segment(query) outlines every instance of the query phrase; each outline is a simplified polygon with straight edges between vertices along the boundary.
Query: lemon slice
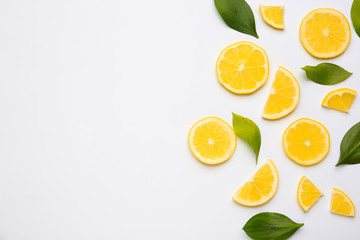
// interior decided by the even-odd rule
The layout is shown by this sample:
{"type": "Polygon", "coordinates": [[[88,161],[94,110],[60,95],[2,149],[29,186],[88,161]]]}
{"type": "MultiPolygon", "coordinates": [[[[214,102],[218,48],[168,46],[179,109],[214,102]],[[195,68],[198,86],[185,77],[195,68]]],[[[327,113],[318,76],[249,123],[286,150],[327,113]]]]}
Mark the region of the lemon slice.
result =
{"type": "Polygon", "coordinates": [[[265,83],[268,78],[269,70],[269,65],[268,58],[265,51],[258,46],[250,42],[243,41],[231,45],[227,47],[221,52],[216,64],[217,77],[221,84],[230,91],[237,94],[248,94],[253,92],[260,88],[265,83]]]}
{"type": "Polygon", "coordinates": [[[189,133],[188,139],[188,143],[191,151],[197,159],[204,163],[213,165],[221,163],[229,159],[232,155],[235,149],[236,145],[236,136],[233,128],[220,118],[214,117],[207,117],[195,123],[192,127],[189,133]]]}
{"type": "Polygon", "coordinates": [[[346,50],[350,42],[351,36],[350,26],[346,18],[343,14],[336,10],[328,8],[320,8],[310,12],[303,20],[300,27],[300,38],[302,43],[304,47],[309,53],[315,57],[320,58],[330,58],[338,56],[346,50]]]}
{"type": "Polygon", "coordinates": [[[344,112],[349,112],[349,110],[354,100],[357,93],[357,92],[351,89],[346,88],[342,88],[330,92],[326,95],[322,103],[322,106],[344,112]]]}
{"type": "Polygon", "coordinates": [[[331,200],[330,212],[341,215],[346,216],[355,216],[355,207],[352,201],[345,193],[338,189],[334,188],[333,188],[331,200]]]}
{"type": "Polygon", "coordinates": [[[299,164],[307,166],[316,164],[323,160],[328,153],[330,148],[330,137],[328,132],[326,128],[320,123],[311,119],[303,118],[297,120],[290,125],[285,131],[283,137],[283,146],[286,153],[290,159],[299,164]]]}
{"type": "Polygon", "coordinates": [[[286,69],[280,66],[276,74],[274,82],[271,88],[270,94],[264,108],[262,117],[266,119],[278,119],[287,115],[293,111],[296,107],[298,103],[300,94],[300,88],[298,83],[295,77],[286,69]]]}
{"type": "Polygon", "coordinates": [[[320,189],[315,186],[307,177],[303,176],[298,185],[297,196],[298,203],[299,203],[302,209],[306,212],[310,209],[309,208],[313,206],[323,194],[320,190],[320,189]]]}
{"type": "Polygon", "coordinates": [[[284,21],[284,7],[282,6],[268,6],[260,5],[260,9],[261,15],[265,22],[272,27],[278,29],[283,29],[285,28],[284,21]]]}
{"type": "Polygon", "coordinates": [[[270,159],[265,164],[260,167],[252,178],[248,181],[237,191],[233,197],[234,201],[242,205],[249,206],[256,206],[261,205],[269,201],[273,197],[276,192],[278,185],[279,178],[277,170],[274,164],[270,159]]]}

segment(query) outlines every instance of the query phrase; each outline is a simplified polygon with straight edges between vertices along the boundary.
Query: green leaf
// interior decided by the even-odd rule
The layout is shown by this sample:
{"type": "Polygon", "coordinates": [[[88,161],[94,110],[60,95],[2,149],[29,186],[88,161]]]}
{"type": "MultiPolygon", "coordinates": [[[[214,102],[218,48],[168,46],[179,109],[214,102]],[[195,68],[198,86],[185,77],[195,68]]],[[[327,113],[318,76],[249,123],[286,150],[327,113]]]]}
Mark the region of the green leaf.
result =
{"type": "Polygon", "coordinates": [[[254,122],[249,119],[233,113],[233,127],[236,134],[238,136],[245,140],[251,147],[254,151],[256,155],[256,162],[257,164],[261,143],[261,136],[260,131],[258,127],[254,122]]]}
{"type": "Polygon", "coordinates": [[[214,0],[216,8],[223,19],[228,26],[233,29],[243,33],[251,35],[257,38],[259,38],[256,31],[255,21],[253,13],[250,7],[245,0],[214,0]]]}
{"type": "Polygon", "coordinates": [[[338,166],[342,164],[356,164],[360,163],[360,122],[359,122],[350,128],[344,136],[341,143],[340,150],[340,157],[338,163],[335,165],[338,166]]]}
{"type": "Polygon", "coordinates": [[[249,237],[255,240],[283,240],[287,239],[293,235],[298,229],[305,224],[296,223],[286,216],[278,213],[267,212],[263,212],[255,215],[247,221],[243,229],[249,237]]]}
{"type": "Polygon", "coordinates": [[[329,63],[322,63],[316,66],[306,66],[302,68],[306,73],[308,79],[309,79],[319,84],[326,85],[332,85],[340,82],[346,79],[352,74],[341,67],[335,64],[329,63]]]}
{"type": "Polygon", "coordinates": [[[360,37],[360,0],[354,0],[352,5],[351,12],[351,17],[353,25],[354,28],[358,36],[360,37]]]}

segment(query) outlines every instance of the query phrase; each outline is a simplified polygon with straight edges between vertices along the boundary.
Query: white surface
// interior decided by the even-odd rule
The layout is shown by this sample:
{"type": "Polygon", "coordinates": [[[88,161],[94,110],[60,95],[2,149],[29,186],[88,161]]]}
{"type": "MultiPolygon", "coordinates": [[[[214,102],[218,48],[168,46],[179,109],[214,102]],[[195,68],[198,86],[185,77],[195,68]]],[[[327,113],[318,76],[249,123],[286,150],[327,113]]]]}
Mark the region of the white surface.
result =
{"type": "Polygon", "coordinates": [[[321,86],[307,80],[300,67],[321,63],[306,52],[299,41],[298,32],[301,20],[310,10],[320,7],[331,7],[340,10],[350,20],[351,1],[323,0],[286,1],[248,0],[254,11],[259,39],[235,31],[227,27],[217,13],[212,0],[190,0],[174,1],[164,0],[142,1],[91,0],[35,1],[14,0],[0,2],[0,196],[0,240],[99,239],[150,239],[227,240],[248,239],[241,228],[251,216],[262,211],[273,211],[285,214],[297,222],[306,223],[291,239],[360,239],[359,217],[349,218],[334,215],[329,212],[331,188],[335,186],[345,191],[360,210],[360,165],[335,167],[338,158],[341,139],[347,130],[360,119],[360,97],[356,98],[349,115],[325,109],[319,105],[328,91],[342,87],[350,87],[360,92],[359,77],[360,40],[352,29],[352,40],[346,53],[330,61],[340,65],[354,73],[349,79],[335,86],[321,86]],[[217,116],[231,123],[231,111],[255,120],[262,131],[262,145],[259,158],[259,165],[271,158],[277,166],[280,176],[278,192],[270,202],[261,207],[249,208],[238,205],[231,199],[232,195],[257,169],[253,151],[240,138],[234,155],[227,163],[214,167],[205,166],[193,157],[187,146],[187,134],[193,123],[206,116],[217,116]],[[249,40],[261,46],[267,51],[271,65],[269,81],[253,95],[241,96],[231,94],[218,83],[215,72],[215,62],[220,51],[228,45],[241,40],[249,40]],[[325,124],[331,134],[331,149],[325,160],[316,166],[302,167],[287,158],[282,148],[282,133],[289,124],[300,117],[311,117],[325,124]],[[261,113],[277,68],[280,64],[294,73],[301,87],[301,95],[298,107],[290,116],[277,121],[266,121],[261,118],[261,113]],[[303,213],[296,200],[296,184],[304,174],[314,181],[325,194],[307,214],[303,213]],[[276,31],[264,23],[258,10],[258,4],[285,4],[286,31],[276,31]]]}

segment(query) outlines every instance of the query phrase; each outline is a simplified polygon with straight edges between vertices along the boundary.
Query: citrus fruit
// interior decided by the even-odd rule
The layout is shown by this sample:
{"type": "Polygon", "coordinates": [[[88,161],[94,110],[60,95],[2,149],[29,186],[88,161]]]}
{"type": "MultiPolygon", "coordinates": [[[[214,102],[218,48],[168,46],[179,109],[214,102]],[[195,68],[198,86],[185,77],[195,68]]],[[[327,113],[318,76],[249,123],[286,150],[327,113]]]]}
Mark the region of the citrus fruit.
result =
{"type": "Polygon", "coordinates": [[[268,24],[272,27],[278,29],[283,29],[285,28],[284,21],[284,7],[282,6],[268,6],[260,5],[260,9],[261,15],[265,22],[268,24]]]}
{"type": "Polygon", "coordinates": [[[346,216],[355,216],[355,209],[354,205],[352,201],[345,193],[338,189],[334,188],[333,188],[331,200],[330,212],[341,215],[346,216]]]}
{"type": "Polygon", "coordinates": [[[217,77],[221,84],[230,91],[237,94],[248,94],[253,92],[260,88],[267,80],[269,72],[269,65],[268,58],[265,51],[258,46],[250,42],[244,41],[230,45],[221,52],[216,64],[217,77]]]}
{"type": "Polygon", "coordinates": [[[300,94],[300,90],[299,85],[295,77],[286,69],[280,66],[276,74],[275,79],[272,85],[269,96],[266,103],[264,108],[262,117],[266,119],[278,119],[287,115],[293,111],[296,107],[298,103],[300,94]]]}
{"type": "Polygon", "coordinates": [[[235,149],[236,145],[236,136],[233,128],[220,118],[214,117],[207,117],[196,122],[192,127],[189,133],[188,139],[188,143],[191,151],[197,159],[204,163],[213,165],[221,163],[229,159],[232,155],[235,149]]]}
{"type": "Polygon", "coordinates": [[[300,27],[300,38],[302,43],[304,47],[309,53],[315,57],[320,58],[330,58],[335,57],[339,55],[345,51],[349,44],[351,36],[350,26],[346,18],[343,14],[336,10],[328,8],[320,8],[310,12],[303,20],[300,27]]]}
{"type": "Polygon", "coordinates": [[[308,179],[307,177],[303,176],[298,185],[297,194],[297,198],[298,202],[303,210],[307,212],[309,208],[313,206],[323,194],[313,183],[313,182],[308,179]]]}
{"type": "Polygon", "coordinates": [[[277,189],[279,179],[277,170],[274,164],[271,160],[267,160],[257,171],[253,177],[248,181],[237,191],[233,197],[234,201],[242,205],[249,206],[256,206],[261,205],[265,203],[271,199],[274,195],[277,189]]]}
{"type": "Polygon", "coordinates": [[[301,118],[292,123],[285,131],[283,137],[283,143],[284,149],[289,158],[298,164],[307,166],[309,165],[313,165],[323,160],[329,151],[330,147],[330,137],[328,132],[326,128],[320,123],[314,120],[305,118],[301,118]]]}
{"type": "Polygon", "coordinates": [[[322,103],[322,106],[337,110],[344,112],[348,112],[353,102],[357,92],[351,89],[346,88],[342,88],[330,92],[326,95],[322,103]]]}

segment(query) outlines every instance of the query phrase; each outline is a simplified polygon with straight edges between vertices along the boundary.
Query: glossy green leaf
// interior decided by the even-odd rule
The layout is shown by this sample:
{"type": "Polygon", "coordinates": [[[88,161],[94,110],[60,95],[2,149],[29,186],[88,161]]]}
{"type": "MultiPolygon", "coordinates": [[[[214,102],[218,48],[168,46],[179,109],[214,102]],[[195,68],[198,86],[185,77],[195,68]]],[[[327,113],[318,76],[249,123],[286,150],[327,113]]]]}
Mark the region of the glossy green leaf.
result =
{"type": "Polygon", "coordinates": [[[257,164],[261,143],[261,136],[260,131],[257,125],[251,120],[243,117],[234,113],[233,114],[233,127],[236,134],[238,136],[246,141],[251,147],[254,151],[256,155],[256,162],[257,164]]]}
{"type": "Polygon", "coordinates": [[[344,136],[341,143],[340,150],[340,157],[338,163],[335,165],[338,166],[342,164],[356,164],[360,163],[360,122],[359,122],[350,128],[344,136]]]}
{"type": "Polygon", "coordinates": [[[351,17],[353,26],[358,36],[360,37],[360,0],[354,0],[352,5],[351,12],[351,17]]]}
{"type": "Polygon", "coordinates": [[[255,240],[283,240],[287,239],[293,235],[298,229],[305,224],[300,224],[293,221],[286,216],[278,213],[268,212],[264,212],[255,215],[247,221],[243,229],[249,237],[255,240]]]}
{"type": "Polygon", "coordinates": [[[228,26],[233,29],[243,33],[251,35],[258,38],[256,30],[255,21],[253,13],[250,7],[245,0],[214,0],[216,8],[223,19],[228,26]]]}
{"type": "Polygon", "coordinates": [[[332,85],[340,82],[346,79],[352,74],[341,67],[335,64],[329,63],[322,63],[316,66],[306,66],[302,68],[306,73],[308,79],[309,79],[319,84],[326,85],[332,85]]]}

